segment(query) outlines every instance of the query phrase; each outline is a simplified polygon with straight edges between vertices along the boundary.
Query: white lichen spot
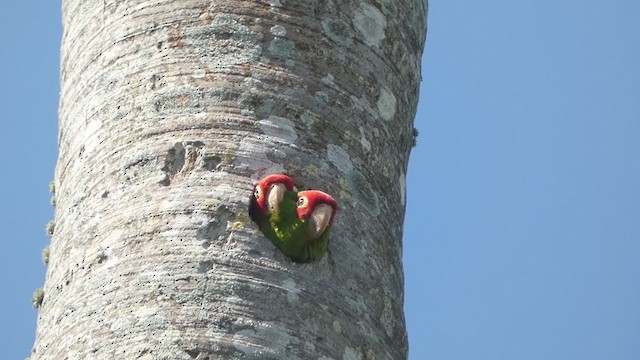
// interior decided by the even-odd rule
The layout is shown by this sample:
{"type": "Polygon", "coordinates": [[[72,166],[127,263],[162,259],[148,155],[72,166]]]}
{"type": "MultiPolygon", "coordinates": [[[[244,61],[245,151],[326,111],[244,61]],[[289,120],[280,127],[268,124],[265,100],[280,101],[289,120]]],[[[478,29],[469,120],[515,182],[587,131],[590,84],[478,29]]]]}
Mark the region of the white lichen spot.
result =
{"type": "Polygon", "coordinates": [[[391,90],[386,87],[380,89],[380,94],[378,99],[377,104],[378,111],[382,119],[389,121],[393,119],[395,115],[396,111],[397,102],[395,97],[391,90]]]}
{"type": "Polygon", "coordinates": [[[386,19],[384,15],[374,6],[366,2],[361,2],[360,8],[356,10],[353,20],[354,27],[363,35],[365,42],[371,46],[380,47],[385,37],[386,19]]]}
{"type": "Polygon", "coordinates": [[[308,110],[307,110],[300,116],[300,120],[307,126],[310,126],[314,124],[317,120],[317,116],[313,113],[312,113],[308,110]]]}
{"type": "Polygon", "coordinates": [[[342,333],[342,329],[341,324],[338,320],[334,320],[332,326],[333,324],[334,331],[338,333],[342,333]]]}
{"type": "Polygon", "coordinates": [[[332,163],[343,173],[349,173],[353,171],[353,164],[347,151],[341,147],[330,143],[327,147],[327,156],[328,160],[332,163]]]}
{"type": "Polygon", "coordinates": [[[344,352],[343,355],[342,360],[362,360],[362,355],[359,349],[355,349],[350,347],[346,347],[344,352]]]}
{"type": "Polygon", "coordinates": [[[271,60],[269,57],[263,56],[259,59],[259,63],[263,64],[267,65],[265,64],[270,64],[271,60]]]}
{"type": "Polygon", "coordinates": [[[287,295],[287,299],[289,303],[297,302],[299,299],[299,295],[298,295],[301,291],[301,289],[297,287],[297,285],[293,279],[289,278],[289,279],[285,280],[282,285],[282,288],[288,291],[287,295]]]}
{"type": "Polygon", "coordinates": [[[360,135],[360,142],[365,151],[369,152],[371,149],[371,144],[367,139],[364,132],[364,128],[363,127],[359,127],[360,135]]]}
{"type": "Polygon", "coordinates": [[[193,74],[193,77],[196,78],[204,78],[206,74],[206,71],[203,69],[196,69],[193,74]]]}
{"type": "MultiPolygon", "coordinates": [[[[241,81],[243,82],[243,86],[259,86],[264,82],[260,79],[255,77],[246,77],[241,81]]],[[[241,95],[246,95],[251,94],[251,92],[245,92],[241,95]]]]}
{"type": "Polygon", "coordinates": [[[400,194],[402,207],[403,206],[404,207],[406,203],[406,178],[405,174],[402,170],[399,177],[400,194]]]}
{"type": "Polygon", "coordinates": [[[342,135],[343,139],[349,142],[353,139],[353,135],[352,134],[349,130],[345,130],[342,135]]]}
{"type": "Polygon", "coordinates": [[[294,42],[281,37],[275,37],[270,43],[269,47],[269,51],[273,56],[288,59],[294,55],[295,51],[295,46],[294,42]]]}
{"type": "Polygon", "coordinates": [[[265,134],[277,138],[290,143],[296,143],[298,136],[293,122],[286,118],[273,115],[268,118],[262,120],[259,122],[261,130],[265,134]]]}
{"type": "Polygon", "coordinates": [[[329,100],[329,97],[327,93],[323,91],[317,91],[314,96],[314,100],[318,103],[322,105],[326,104],[329,100]]]}
{"type": "Polygon", "coordinates": [[[272,27],[271,26],[270,31],[271,33],[276,36],[285,36],[287,32],[285,27],[281,25],[276,25],[272,27]]]}
{"type": "MultiPolygon", "coordinates": [[[[229,15],[219,14],[214,17],[209,25],[193,27],[184,30],[185,34],[184,38],[185,43],[196,52],[200,60],[208,65],[210,71],[219,71],[222,69],[254,61],[260,57],[262,49],[257,36],[252,30],[229,15]]],[[[167,33],[163,36],[168,39],[170,34],[167,33]]]]}
{"type": "Polygon", "coordinates": [[[394,327],[395,327],[393,313],[391,300],[388,294],[385,294],[384,300],[384,307],[382,313],[380,317],[380,321],[382,324],[388,336],[393,337],[394,327]]]}
{"type": "Polygon", "coordinates": [[[322,82],[327,85],[334,85],[334,77],[332,74],[328,73],[326,76],[321,79],[322,82]]]}

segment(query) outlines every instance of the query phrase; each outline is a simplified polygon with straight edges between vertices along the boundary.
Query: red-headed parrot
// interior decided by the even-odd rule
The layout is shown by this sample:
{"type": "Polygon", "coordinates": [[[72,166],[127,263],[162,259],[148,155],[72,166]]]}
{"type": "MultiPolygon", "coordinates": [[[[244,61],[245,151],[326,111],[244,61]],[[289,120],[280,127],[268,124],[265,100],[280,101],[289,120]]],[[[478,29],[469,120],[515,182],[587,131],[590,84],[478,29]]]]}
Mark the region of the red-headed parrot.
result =
{"type": "Polygon", "coordinates": [[[296,262],[307,262],[320,260],[326,254],[331,229],[337,209],[337,202],[329,195],[317,189],[297,192],[286,192],[280,205],[279,218],[272,218],[272,226],[276,239],[274,243],[282,252],[296,262]]]}
{"type": "Polygon", "coordinates": [[[257,224],[264,235],[274,242],[276,236],[273,230],[271,223],[273,217],[279,218],[279,209],[286,192],[291,192],[295,194],[295,189],[294,184],[291,178],[284,174],[273,174],[265,177],[258,182],[251,197],[249,210],[249,214],[252,220],[257,224]]]}

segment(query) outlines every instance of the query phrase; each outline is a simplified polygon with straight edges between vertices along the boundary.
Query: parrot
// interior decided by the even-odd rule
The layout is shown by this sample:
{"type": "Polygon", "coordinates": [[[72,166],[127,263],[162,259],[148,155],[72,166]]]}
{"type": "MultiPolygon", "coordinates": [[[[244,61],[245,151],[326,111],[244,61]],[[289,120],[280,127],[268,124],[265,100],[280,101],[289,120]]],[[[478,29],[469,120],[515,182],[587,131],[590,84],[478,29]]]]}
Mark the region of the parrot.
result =
{"type": "Polygon", "coordinates": [[[291,178],[284,174],[275,174],[264,177],[260,180],[255,187],[250,199],[249,214],[251,219],[257,224],[264,235],[272,241],[275,241],[275,234],[271,223],[272,217],[277,217],[279,222],[280,217],[278,216],[280,205],[286,192],[297,193],[294,184],[291,178]]]}
{"type": "Polygon", "coordinates": [[[327,250],[330,231],[338,208],[335,199],[324,192],[316,190],[308,190],[304,191],[288,191],[284,193],[278,215],[271,217],[271,226],[276,239],[272,241],[282,252],[295,262],[309,262],[321,260],[327,250]]]}

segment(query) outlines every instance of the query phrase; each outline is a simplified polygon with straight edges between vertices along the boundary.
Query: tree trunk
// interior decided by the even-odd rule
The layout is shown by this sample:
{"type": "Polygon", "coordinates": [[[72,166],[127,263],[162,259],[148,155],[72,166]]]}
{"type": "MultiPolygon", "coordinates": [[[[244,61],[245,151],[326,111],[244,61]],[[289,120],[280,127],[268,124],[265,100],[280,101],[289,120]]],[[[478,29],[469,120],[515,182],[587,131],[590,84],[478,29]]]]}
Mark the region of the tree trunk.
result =
{"type": "Polygon", "coordinates": [[[252,0],[158,0],[63,0],[63,24],[59,148],[55,181],[57,208],[44,300],[40,309],[33,359],[402,359],[407,357],[407,341],[403,315],[402,228],[405,204],[405,173],[412,142],[426,20],[426,0],[252,0]],[[254,182],[269,173],[290,173],[300,188],[314,188],[333,194],[340,206],[332,232],[328,255],[318,263],[294,264],[262,235],[246,213],[254,182]]]}

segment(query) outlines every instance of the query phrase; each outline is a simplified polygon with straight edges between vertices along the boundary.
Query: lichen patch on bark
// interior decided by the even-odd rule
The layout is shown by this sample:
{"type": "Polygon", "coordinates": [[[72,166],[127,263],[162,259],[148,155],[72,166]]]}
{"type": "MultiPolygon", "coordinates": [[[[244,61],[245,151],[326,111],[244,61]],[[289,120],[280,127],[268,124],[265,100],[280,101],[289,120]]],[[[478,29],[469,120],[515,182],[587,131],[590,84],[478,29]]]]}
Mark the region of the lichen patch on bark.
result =
{"type": "Polygon", "coordinates": [[[380,47],[386,36],[385,31],[387,24],[385,16],[373,5],[366,2],[360,2],[360,7],[356,9],[353,21],[354,26],[361,34],[363,36],[366,43],[372,46],[380,47]]]}
{"type": "Polygon", "coordinates": [[[391,90],[383,86],[380,90],[380,94],[377,101],[377,107],[381,117],[383,120],[390,121],[394,118],[396,111],[397,101],[391,90]]]}
{"type": "Polygon", "coordinates": [[[204,26],[189,28],[184,30],[184,40],[185,44],[193,49],[203,62],[208,65],[210,71],[220,71],[225,68],[235,66],[252,62],[258,59],[262,53],[257,34],[252,31],[249,27],[241,23],[240,19],[224,14],[217,14],[212,19],[210,24],[204,26]]]}

